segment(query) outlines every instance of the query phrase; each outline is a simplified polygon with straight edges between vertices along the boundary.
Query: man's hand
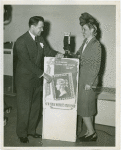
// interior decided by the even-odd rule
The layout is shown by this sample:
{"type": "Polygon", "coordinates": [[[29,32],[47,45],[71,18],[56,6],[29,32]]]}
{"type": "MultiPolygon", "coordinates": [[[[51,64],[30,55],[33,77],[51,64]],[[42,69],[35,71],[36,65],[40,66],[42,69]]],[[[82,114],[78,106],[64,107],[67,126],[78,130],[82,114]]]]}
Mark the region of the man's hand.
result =
{"type": "Polygon", "coordinates": [[[87,84],[85,86],[85,90],[91,90],[91,86],[87,84]]]}
{"type": "Polygon", "coordinates": [[[61,58],[59,59],[64,58],[64,55],[61,53],[57,53],[55,57],[57,58],[61,58]]]}
{"type": "Polygon", "coordinates": [[[47,84],[48,83],[52,82],[52,77],[49,75],[45,73],[44,73],[43,77],[47,80],[47,84]]]}

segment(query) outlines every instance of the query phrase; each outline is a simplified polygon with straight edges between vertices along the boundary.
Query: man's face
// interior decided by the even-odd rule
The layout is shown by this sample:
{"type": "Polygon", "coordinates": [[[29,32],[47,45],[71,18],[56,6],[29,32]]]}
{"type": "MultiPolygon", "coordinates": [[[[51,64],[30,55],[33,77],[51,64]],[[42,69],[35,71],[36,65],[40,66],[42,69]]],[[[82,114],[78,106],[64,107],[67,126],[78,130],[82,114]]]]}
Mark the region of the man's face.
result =
{"type": "Polygon", "coordinates": [[[41,21],[40,20],[36,26],[34,24],[33,27],[33,34],[36,36],[40,36],[42,31],[43,31],[44,23],[41,21]]]}

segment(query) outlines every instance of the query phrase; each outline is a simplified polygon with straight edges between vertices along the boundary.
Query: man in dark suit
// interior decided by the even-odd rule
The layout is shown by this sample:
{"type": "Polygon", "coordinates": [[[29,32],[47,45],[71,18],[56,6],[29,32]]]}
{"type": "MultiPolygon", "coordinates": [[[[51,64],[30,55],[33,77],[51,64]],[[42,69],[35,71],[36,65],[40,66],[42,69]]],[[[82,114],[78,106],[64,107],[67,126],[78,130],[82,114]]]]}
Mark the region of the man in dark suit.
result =
{"type": "Polygon", "coordinates": [[[41,135],[37,134],[36,131],[37,120],[38,120],[40,109],[40,103],[42,100],[42,83],[43,77],[48,81],[46,82],[51,82],[52,78],[52,77],[45,73],[43,71],[44,60],[44,56],[53,57],[58,53],[58,52],[51,49],[49,47],[45,42],[42,36],[41,35],[42,30],[43,32],[44,22],[44,18],[40,16],[35,16],[30,18],[29,23],[29,29],[26,33],[19,37],[15,43],[14,49],[16,50],[18,59],[16,70],[16,77],[15,82],[16,80],[17,100],[17,126],[16,131],[19,138],[22,143],[26,143],[29,142],[28,137],[28,136],[32,136],[34,138],[41,138],[41,135]]]}

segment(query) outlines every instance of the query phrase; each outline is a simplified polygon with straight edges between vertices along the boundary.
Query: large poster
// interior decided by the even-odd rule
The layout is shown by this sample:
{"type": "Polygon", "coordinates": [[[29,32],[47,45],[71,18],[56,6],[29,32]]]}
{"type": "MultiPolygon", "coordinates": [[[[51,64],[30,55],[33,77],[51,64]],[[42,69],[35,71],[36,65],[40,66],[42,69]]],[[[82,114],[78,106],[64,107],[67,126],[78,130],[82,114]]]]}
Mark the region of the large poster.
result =
{"type": "Polygon", "coordinates": [[[53,79],[51,83],[47,83],[46,79],[45,81],[44,79],[43,94],[43,138],[48,139],[71,141],[75,141],[76,135],[76,124],[77,108],[77,104],[78,84],[78,76],[79,64],[79,60],[77,59],[64,58],[60,59],[55,58],[51,57],[45,57],[44,64],[44,72],[50,75],[53,79]],[[58,135],[60,129],[61,127],[61,134],[64,134],[65,131],[70,124],[70,121],[72,121],[73,124],[70,129],[68,128],[68,131],[65,132],[70,132],[69,130],[74,130],[72,137],[73,135],[72,140],[67,137],[64,140],[64,135],[58,135]],[[53,135],[50,133],[48,133],[50,129],[50,131],[54,130],[53,135]],[[60,123],[56,124],[58,119],[59,119],[60,123]],[[68,119],[70,119],[70,116],[72,118],[68,123],[68,119]],[[56,117],[60,116],[59,117],[59,118],[56,117]],[[55,128],[53,127],[56,126],[55,128]],[[60,128],[58,127],[61,126],[60,128]]]}

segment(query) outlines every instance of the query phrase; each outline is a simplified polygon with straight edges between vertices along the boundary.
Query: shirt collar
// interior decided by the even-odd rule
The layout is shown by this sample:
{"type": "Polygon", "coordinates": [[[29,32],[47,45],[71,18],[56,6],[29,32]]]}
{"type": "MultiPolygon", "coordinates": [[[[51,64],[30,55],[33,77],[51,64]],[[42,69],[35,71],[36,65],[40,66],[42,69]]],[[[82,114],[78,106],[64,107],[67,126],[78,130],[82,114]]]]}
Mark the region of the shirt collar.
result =
{"type": "Polygon", "coordinates": [[[88,39],[87,37],[88,44],[90,42],[92,38],[95,38],[93,37],[89,37],[88,39]]]}
{"type": "Polygon", "coordinates": [[[29,33],[33,39],[34,41],[35,39],[35,35],[33,35],[30,31],[29,29],[29,33]]]}

